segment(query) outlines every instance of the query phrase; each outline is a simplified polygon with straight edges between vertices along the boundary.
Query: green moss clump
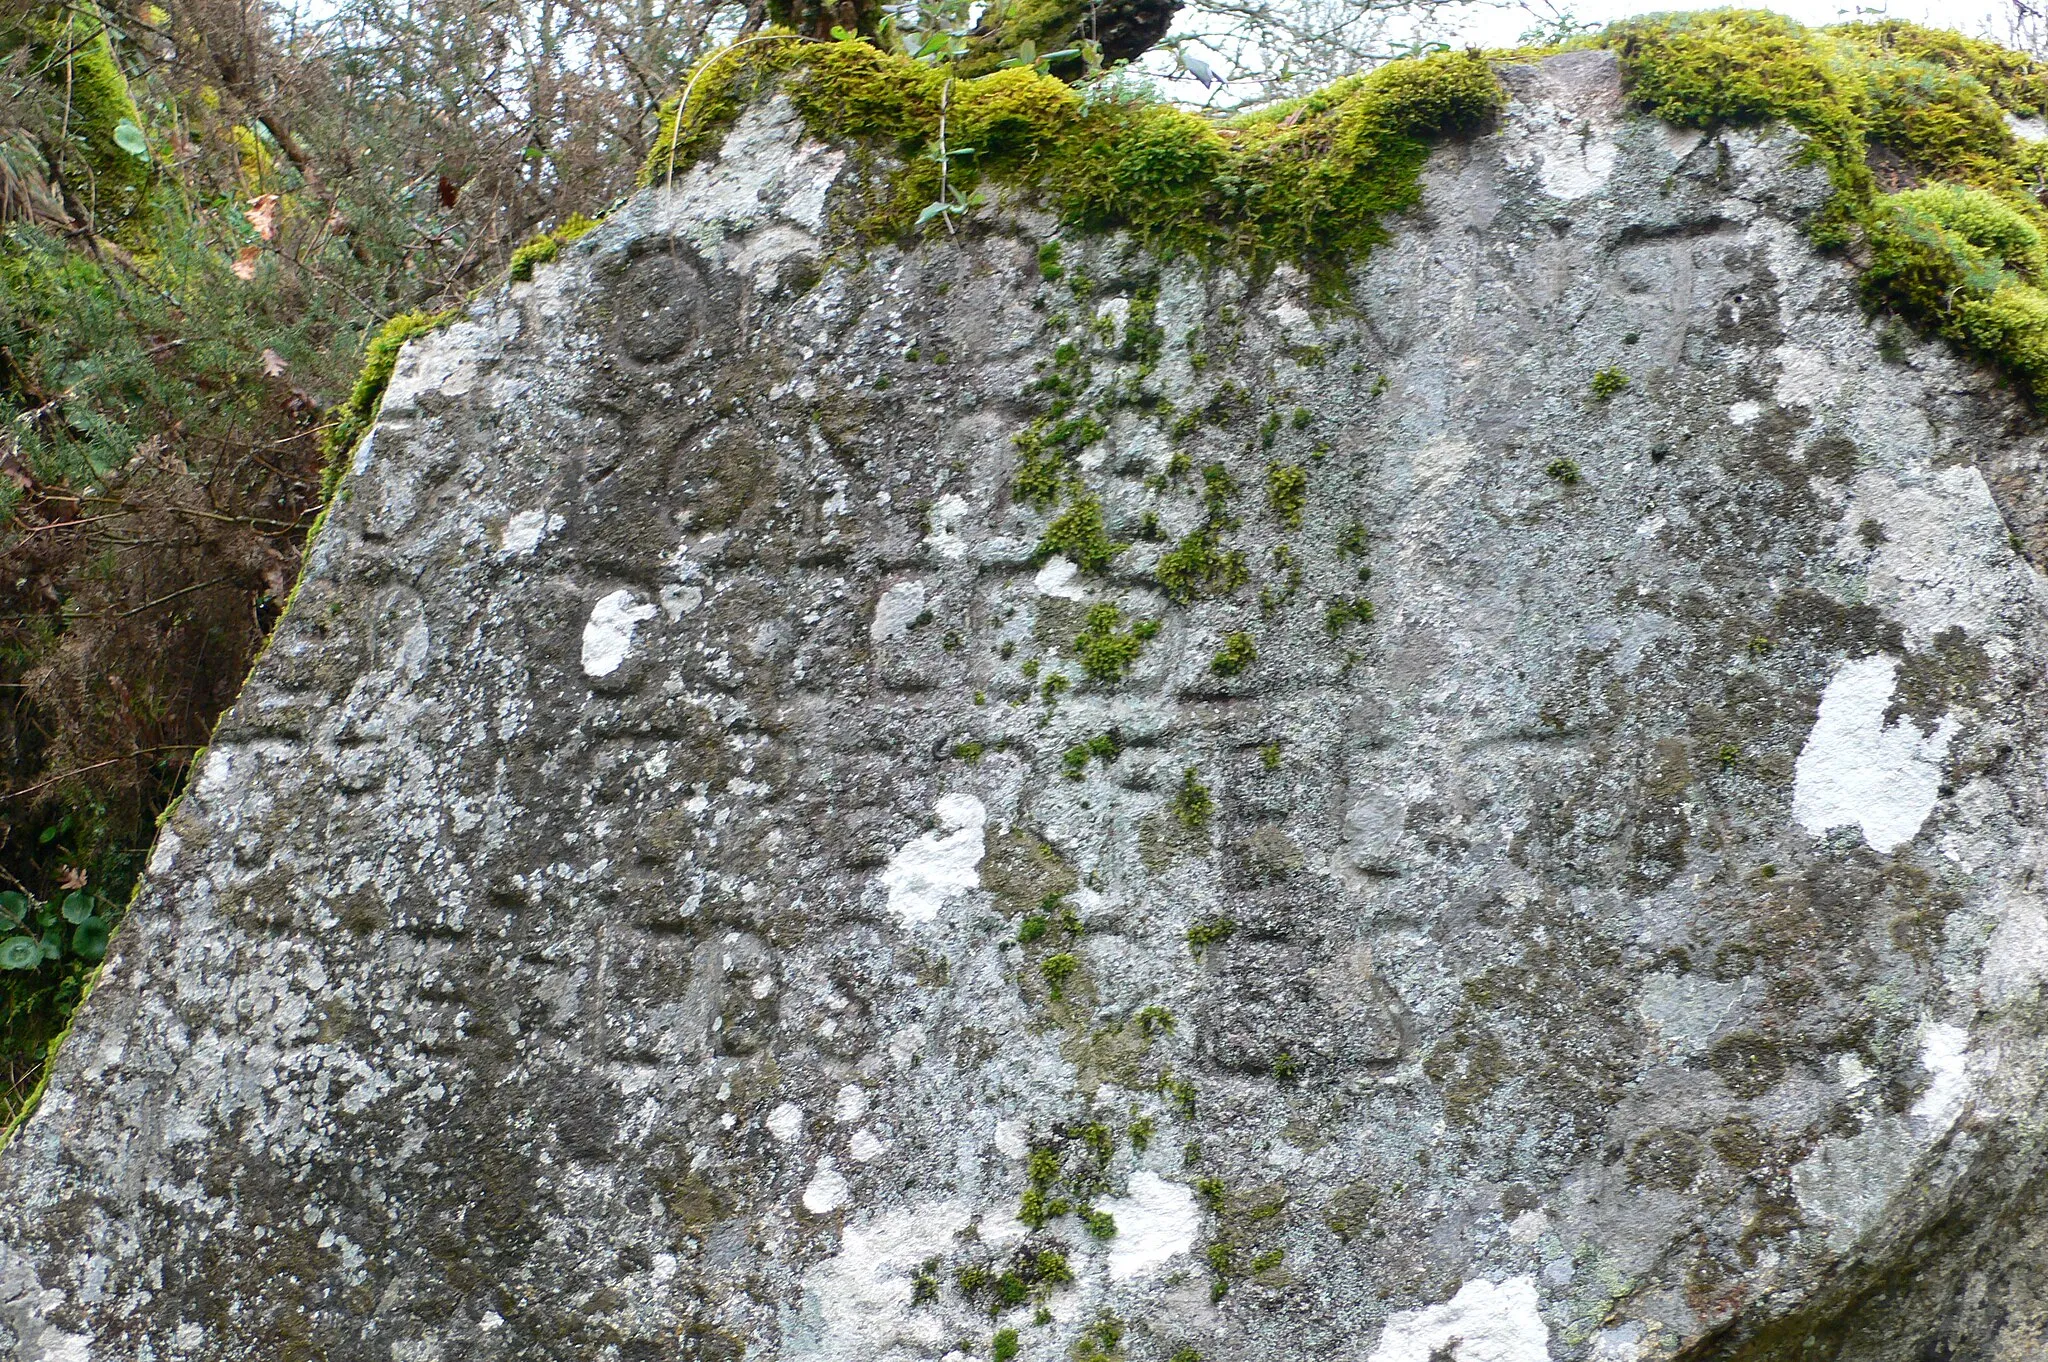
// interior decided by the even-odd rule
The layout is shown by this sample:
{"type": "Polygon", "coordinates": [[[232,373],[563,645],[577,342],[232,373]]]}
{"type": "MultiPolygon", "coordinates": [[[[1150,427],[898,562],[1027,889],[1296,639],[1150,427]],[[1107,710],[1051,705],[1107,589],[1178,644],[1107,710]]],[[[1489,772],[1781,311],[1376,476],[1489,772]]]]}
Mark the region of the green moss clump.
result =
{"type": "Polygon", "coordinates": [[[1557,457],[1548,462],[1544,470],[1546,475],[1556,481],[1568,486],[1578,484],[1582,479],[1582,470],[1575,460],[1565,457],[1557,457]]]}
{"type": "Polygon", "coordinates": [[[446,326],[462,315],[456,308],[437,313],[414,311],[394,316],[379,329],[365,348],[362,366],[350,395],[324,436],[326,463],[322,496],[331,497],[345,470],[348,456],[372,424],[405,343],[413,337],[446,326]]]}
{"type": "Polygon", "coordinates": [[[1020,501],[1046,509],[1057,502],[1075,456],[1087,446],[1103,438],[1107,428],[1094,414],[1069,417],[1057,403],[1053,411],[1039,417],[1012,438],[1019,452],[1018,469],[1013,479],[1013,491],[1020,501]]]}
{"type": "Polygon", "coordinates": [[[1083,632],[1075,638],[1075,647],[1084,671],[1090,679],[1107,684],[1122,680],[1141,653],[1143,643],[1156,636],[1160,626],[1158,621],[1139,620],[1128,629],[1121,629],[1121,612],[1113,604],[1099,603],[1088,610],[1083,632]]]}
{"type": "Polygon", "coordinates": [[[1414,204],[1430,138],[1482,129],[1504,101],[1488,63],[1478,53],[1439,53],[1397,61],[1307,98],[1227,123],[1127,93],[1084,101],[1062,81],[1025,66],[980,75],[932,68],[861,42],[817,43],[771,32],[703,58],[686,82],[690,108],[666,102],[641,182],[661,182],[713,148],[718,131],[771,82],[780,81],[814,134],[891,142],[900,167],[876,211],[862,224],[870,236],[900,235],[938,195],[938,107],[945,96],[947,147],[973,147],[973,155],[949,158],[948,187],[968,193],[983,179],[1037,191],[1071,224],[1093,230],[1126,229],[1154,249],[1300,262],[1330,291],[1341,291],[1342,270],[1386,236],[1379,217],[1414,204]]]}
{"type": "Polygon", "coordinates": [[[556,258],[561,248],[576,241],[599,225],[597,220],[575,212],[558,229],[537,235],[516,249],[509,260],[508,277],[514,281],[526,281],[531,279],[536,265],[549,262],[556,258]]]}
{"type": "Polygon", "coordinates": [[[1589,384],[1590,390],[1595,400],[1606,402],[1626,389],[1630,382],[1628,375],[1619,368],[1609,367],[1600,370],[1594,374],[1589,384]]]}
{"type": "Polygon", "coordinates": [[[1249,570],[1243,551],[1222,549],[1222,537],[1239,523],[1229,512],[1229,502],[1237,494],[1237,485],[1222,463],[1212,463],[1203,469],[1205,518],[1203,524],[1184,538],[1160,560],[1154,576],[1171,600],[1184,603],[1202,595],[1225,595],[1249,581],[1249,570]]]}
{"type": "Polygon", "coordinates": [[[1211,661],[1210,670],[1219,676],[1232,677],[1240,674],[1257,659],[1257,649],[1254,641],[1248,633],[1238,632],[1228,636],[1211,661]]]}
{"type": "Polygon", "coordinates": [[[1189,928],[1185,936],[1191,949],[1198,953],[1207,947],[1227,939],[1236,932],[1236,924],[1228,918],[1218,918],[1205,921],[1189,928]]]}
{"type": "MultiPolygon", "coordinates": [[[[1325,630],[1333,638],[1341,634],[1346,627],[1353,623],[1370,624],[1374,618],[1375,612],[1371,600],[1361,597],[1333,601],[1325,609],[1325,630]]],[[[1278,764],[1278,750],[1275,746],[1273,765],[1278,764]]]]}
{"type": "Polygon", "coordinates": [[[1299,529],[1306,504],[1308,476],[1305,466],[1270,463],[1267,472],[1267,504],[1287,527],[1299,529]]]}
{"type": "Polygon", "coordinates": [[[2020,274],[2028,283],[2048,282],[2048,250],[2044,250],[2042,227],[2024,209],[1990,192],[1948,184],[1939,184],[1890,195],[1882,201],[1889,209],[1937,224],[2020,274]]]}
{"type": "Polygon", "coordinates": [[[1905,61],[1939,66],[1980,83],[2000,107],[2021,117],[2038,117],[2048,114],[2048,70],[2030,55],[1953,32],[1929,29],[1897,19],[1835,26],[1827,31],[1866,48],[1891,53],[1905,61]]]}
{"type": "Polygon", "coordinates": [[[1823,247],[1859,247],[1865,299],[2008,370],[2037,403],[2048,398],[2048,295],[2043,292],[2048,213],[2028,190],[2048,168],[2048,150],[2016,140],[2004,115],[2041,116],[2048,108],[2048,66],[1985,42],[1893,21],[1810,30],[1766,12],[1730,10],[1646,18],[1617,24],[1595,41],[1618,50],[1631,96],[1670,121],[1695,128],[1783,119],[1812,138],[1808,153],[1826,166],[1837,193],[1808,229],[1823,247]],[[1899,193],[1881,194],[1870,167],[1874,150],[1905,166],[1920,183],[1899,193]]]}
{"type": "Polygon", "coordinates": [[[1949,187],[1919,189],[1878,199],[1868,225],[1869,262],[1862,282],[1866,298],[1876,305],[1888,305],[1913,322],[1998,362],[2021,381],[2037,403],[2048,400],[2048,294],[2029,280],[2041,278],[2048,265],[2037,216],[1987,192],[1949,187]]]}
{"type": "Polygon", "coordinates": [[[1064,556],[1083,569],[1098,572],[1106,569],[1129,546],[1110,540],[1106,533],[1099,500],[1092,496],[1084,496],[1075,500],[1068,509],[1047,528],[1036,549],[1034,560],[1041,563],[1054,556],[1064,556]]]}
{"type": "Polygon", "coordinates": [[[1050,997],[1056,1001],[1063,1000],[1065,989],[1079,969],[1078,957],[1068,952],[1061,952],[1045,958],[1040,965],[1040,972],[1048,987],[1050,997]]]}
{"type": "Polygon", "coordinates": [[[1200,779],[1196,767],[1185,768],[1181,785],[1169,803],[1169,811],[1189,830],[1198,830],[1206,826],[1213,813],[1214,807],[1212,796],[1200,779]]]}
{"type": "Polygon", "coordinates": [[[1062,760],[1063,772],[1068,779],[1077,781],[1083,779],[1090,760],[1114,761],[1122,749],[1121,741],[1113,731],[1094,736],[1084,742],[1075,744],[1065,750],[1062,760]]]}

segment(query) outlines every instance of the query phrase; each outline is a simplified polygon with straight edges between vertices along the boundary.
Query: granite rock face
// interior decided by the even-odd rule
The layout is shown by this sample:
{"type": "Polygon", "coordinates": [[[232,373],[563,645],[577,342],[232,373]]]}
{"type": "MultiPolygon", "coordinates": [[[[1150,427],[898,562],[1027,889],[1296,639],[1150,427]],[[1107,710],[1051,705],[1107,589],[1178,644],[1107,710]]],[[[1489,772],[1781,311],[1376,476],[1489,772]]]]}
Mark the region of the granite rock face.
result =
{"type": "Polygon", "coordinates": [[[1993,376],[1861,313],[1849,264],[1815,254],[1798,227],[1828,190],[1789,132],[1685,133],[1626,110],[1605,53],[1503,72],[1515,99],[1495,132],[1434,154],[1422,201],[1328,309],[1286,268],[1264,279],[1071,234],[1017,201],[909,250],[846,250],[831,225],[859,158],[809,139],[780,97],[746,111],[718,156],[631,202],[554,264],[409,348],[289,613],[156,847],[145,886],[38,1110],[0,1159],[0,1357],[16,1359],[982,1359],[1014,1328],[1019,1357],[1633,1362],[1686,1356],[2019,1359],[2043,1350],[2044,755],[2041,434],[1993,376]],[[1074,456],[1058,510],[1017,497],[1018,435],[1074,456]]]}

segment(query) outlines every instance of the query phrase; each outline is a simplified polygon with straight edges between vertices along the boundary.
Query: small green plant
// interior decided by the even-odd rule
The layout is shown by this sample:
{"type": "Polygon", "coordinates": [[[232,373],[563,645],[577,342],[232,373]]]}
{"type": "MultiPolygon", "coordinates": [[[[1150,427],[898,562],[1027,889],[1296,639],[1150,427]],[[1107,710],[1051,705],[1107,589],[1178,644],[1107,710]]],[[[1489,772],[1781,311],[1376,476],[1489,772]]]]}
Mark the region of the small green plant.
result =
{"type": "Polygon", "coordinates": [[[1324,622],[1326,632],[1333,638],[1341,634],[1346,627],[1354,623],[1370,624],[1376,616],[1372,602],[1364,597],[1335,600],[1325,608],[1324,622]]]}
{"type": "Polygon", "coordinates": [[[1232,677],[1239,675],[1256,660],[1258,654],[1254,640],[1248,633],[1237,632],[1227,636],[1223,644],[1211,660],[1210,670],[1219,676],[1232,677]]]}
{"type": "Polygon", "coordinates": [[[1281,767],[1282,755],[1281,745],[1277,740],[1264,744],[1259,751],[1262,768],[1269,772],[1276,771],[1281,767]]]}
{"type": "Polygon", "coordinates": [[[1064,1000],[1064,991],[1080,968],[1078,958],[1070,952],[1061,952],[1046,958],[1040,965],[1040,971],[1048,987],[1050,997],[1056,1001],[1064,1000]]]}
{"type": "Polygon", "coordinates": [[[1742,758],[1741,748],[1733,742],[1722,742],[1717,753],[1717,759],[1723,771],[1732,771],[1738,767],[1742,758]]]}
{"type": "Polygon", "coordinates": [[[536,265],[553,261],[561,248],[581,238],[599,224],[581,213],[572,213],[559,229],[533,237],[514,251],[509,261],[508,276],[514,282],[531,280],[536,265]]]}
{"type": "Polygon", "coordinates": [[[1276,1079],[1283,1083],[1290,1082],[1299,1076],[1301,1069],[1300,1063],[1289,1051],[1281,1050],[1275,1056],[1273,1062],[1273,1071],[1276,1079]]]}
{"type": "Polygon", "coordinates": [[[940,1258],[929,1257],[913,1271],[911,1305],[917,1307],[938,1302],[940,1292],[940,1258]]]}
{"type": "Polygon", "coordinates": [[[985,754],[986,748],[984,744],[975,740],[966,740],[955,744],[951,750],[953,757],[970,765],[977,764],[985,754]]]}
{"type": "Polygon", "coordinates": [[[1115,605],[1103,601],[1091,607],[1086,615],[1084,630],[1075,640],[1075,648],[1087,677],[1100,683],[1111,684],[1124,679],[1142,651],[1143,643],[1158,634],[1159,621],[1137,621],[1128,629],[1120,629],[1122,614],[1115,605]]]}
{"type": "Polygon", "coordinates": [[[1306,467],[1275,462],[1268,465],[1266,490],[1268,505],[1283,524],[1290,528],[1300,528],[1307,498],[1308,475],[1306,467]]]}
{"type": "Polygon", "coordinates": [[[1602,369],[1594,374],[1590,382],[1590,390],[1597,401],[1607,401],[1625,390],[1631,384],[1627,373],[1616,367],[1609,367],[1602,369]]]}
{"type": "Polygon", "coordinates": [[[1184,1345],[1173,1352],[1168,1358],[1168,1362],[1203,1362],[1201,1354],[1192,1346],[1184,1345]]]}
{"type": "Polygon", "coordinates": [[[1254,1274],[1269,1272],[1281,1265],[1285,1257],[1285,1249],[1275,1248],[1256,1255],[1250,1260],[1249,1267],[1254,1274]]]}
{"type": "Polygon", "coordinates": [[[1063,755],[1063,771],[1069,780],[1079,780],[1084,777],[1087,765],[1091,760],[1114,761],[1121,751],[1121,741],[1115,732],[1107,732],[1068,747],[1063,755]]]}
{"type": "Polygon", "coordinates": [[[1558,457],[1551,460],[1546,466],[1544,471],[1547,476],[1560,483],[1569,486],[1579,484],[1582,480],[1582,471],[1576,461],[1568,457],[1558,457]]]}
{"type": "Polygon", "coordinates": [[[1339,534],[1336,545],[1339,558],[1363,557],[1369,549],[1369,532],[1362,523],[1354,521],[1339,534]]]}
{"type": "Polygon", "coordinates": [[[992,1362],[1014,1362],[1021,1350],[1019,1334],[1015,1328],[1004,1328],[996,1331],[991,1343],[990,1354],[992,1362]]]}
{"type": "Polygon", "coordinates": [[[1191,1080],[1163,1071],[1156,1085],[1156,1091],[1168,1098],[1184,1119],[1192,1119],[1196,1111],[1197,1089],[1191,1080]]]}
{"type": "Polygon", "coordinates": [[[1206,1176],[1195,1182],[1195,1189],[1206,1209],[1213,1213],[1221,1213],[1227,1202],[1227,1187],[1220,1177],[1206,1176]]]}
{"type": "Polygon", "coordinates": [[[1222,463],[1211,463],[1202,470],[1205,519],[1201,527],[1187,535],[1161,559],[1155,571],[1156,580],[1171,599],[1183,603],[1203,594],[1226,595],[1249,580],[1249,571],[1243,551],[1221,549],[1222,536],[1239,523],[1229,513],[1229,503],[1238,491],[1236,482],[1222,463]]]}
{"type": "Polygon", "coordinates": [[[1219,1302],[1227,1296],[1229,1288],[1229,1274],[1232,1267],[1230,1247],[1222,1242],[1210,1245],[1205,1255],[1213,1275],[1210,1290],[1211,1303],[1219,1302]]]}
{"type": "Polygon", "coordinates": [[[1100,572],[1104,570],[1129,546],[1109,540],[1105,530],[1099,500],[1091,496],[1083,496],[1074,501],[1068,510],[1050,524],[1036,549],[1034,560],[1041,563],[1055,555],[1066,557],[1084,570],[1100,572]]]}
{"type": "Polygon", "coordinates": [[[1228,917],[1216,917],[1193,925],[1186,932],[1187,942],[1193,951],[1199,955],[1208,946],[1222,942],[1235,933],[1236,923],[1228,917]]]}
{"type": "Polygon", "coordinates": [[[1050,931],[1053,925],[1051,919],[1038,913],[1026,916],[1020,924],[1016,940],[1022,945],[1030,945],[1044,938],[1050,931]]]}
{"type": "Polygon", "coordinates": [[[1176,1020],[1171,1011],[1162,1006],[1154,1004],[1140,1009],[1135,1018],[1142,1032],[1148,1039],[1162,1033],[1172,1035],[1176,1028],[1176,1020]]]}
{"type": "Polygon", "coordinates": [[[1124,1332],[1124,1325],[1114,1314],[1106,1310],[1084,1329],[1070,1351],[1071,1362],[1117,1362],[1123,1355],[1118,1351],[1124,1332]]]}
{"type": "Polygon", "coordinates": [[[1210,792],[1200,779],[1197,768],[1190,766],[1185,769],[1180,787],[1169,803],[1169,809],[1184,827],[1194,831],[1205,827],[1213,813],[1214,805],[1210,792]]]}
{"type": "Polygon", "coordinates": [[[1054,240],[1044,242],[1039,246],[1037,254],[1037,264],[1040,275],[1046,282],[1056,282],[1064,275],[1065,271],[1061,263],[1062,250],[1059,241],[1054,240]]]}
{"type": "Polygon", "coordinates": [[[1117,1225],[1111,1213],[1090,1208],[1080,1211],[1080,1218],[1088,1233],[1096,1239],[1105,1240],[1115,1237],[1117,1233],[1117,1225]]]}
{"type": "Polygon", "coordinates": [[[1040,687],[1041,699],[1048,709],[1056,706],[1059,697],[1071,689],[1071,680],[1063,673],[1057,672],[1045,677],[1040,687]]]}
{"type": "Polygon", "coordinates": [[[1156,1121],[1149,1116],[1134,1119],[1128,1129],[1129,1140],[1134,1151],[1141,1154],[1145,1152],[1156,1133],[1156,1121]]]}
{"type": "Polygon", "coordinates": [[[40,968],[44,963],[72,959],[92,962],[104,958],[110,929],[109,917],[99,911],[92,895],[82,889],[70,891],[55,904],[15,891],[0,892],[0,970],[28,971],[40,968]]]}

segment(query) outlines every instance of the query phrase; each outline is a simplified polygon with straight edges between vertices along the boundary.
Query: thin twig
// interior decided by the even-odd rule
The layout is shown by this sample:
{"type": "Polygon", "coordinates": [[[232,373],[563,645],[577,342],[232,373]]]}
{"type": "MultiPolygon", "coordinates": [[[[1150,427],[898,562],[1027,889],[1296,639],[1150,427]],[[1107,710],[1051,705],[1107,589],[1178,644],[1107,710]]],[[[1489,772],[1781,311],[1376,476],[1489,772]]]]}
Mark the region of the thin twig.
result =
{"type": "Polygon", "coordinates": [[[149,748],[137,749],[123,756],[114,757],[56,774],[27,787],[0,795],[0,802],[16,799],[34,793],[51,785],[88,772],[133,759],[140,756],[172,751],[198,751],[196,744],[173,744],[149,748]]]}

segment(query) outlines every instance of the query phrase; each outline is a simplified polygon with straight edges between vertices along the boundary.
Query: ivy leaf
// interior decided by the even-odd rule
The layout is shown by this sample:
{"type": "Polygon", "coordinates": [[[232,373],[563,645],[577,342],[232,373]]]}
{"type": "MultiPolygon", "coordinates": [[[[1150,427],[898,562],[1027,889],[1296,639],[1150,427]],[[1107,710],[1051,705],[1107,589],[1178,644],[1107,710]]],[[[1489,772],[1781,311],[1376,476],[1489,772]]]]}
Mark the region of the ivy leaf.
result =
{"type": "Polygon", "coordinates": [[[149,151],[147,139],[143,131],[133,120],[124,118],[116,126],[112,135],[114,141],[121,149],[146,162],[149,158],[149,151]]]}
{"type": "Polygon", "coordinates": [[[61,910],[64,920],[68,923],[75,925],[83,922],[92,915],[92,905],[88,896],[82,892],[74,891],[64,899],[61,910]]]}
{"type": "Polygon", "coordinates": [[[28,970],[36,968],[40,964],[42,956],[40,945],[33,937],[17,935],[0,942],[0,969],[15,970],[28,970]]]}
{"type": "Polygon", "coordinates": [[[79,923],[73,935],[71,947],[73,955],[88,961],[97,961],[103,958],[107,947],[110,929],[106,920],[97,916],[92,916],[79,923]]]}

